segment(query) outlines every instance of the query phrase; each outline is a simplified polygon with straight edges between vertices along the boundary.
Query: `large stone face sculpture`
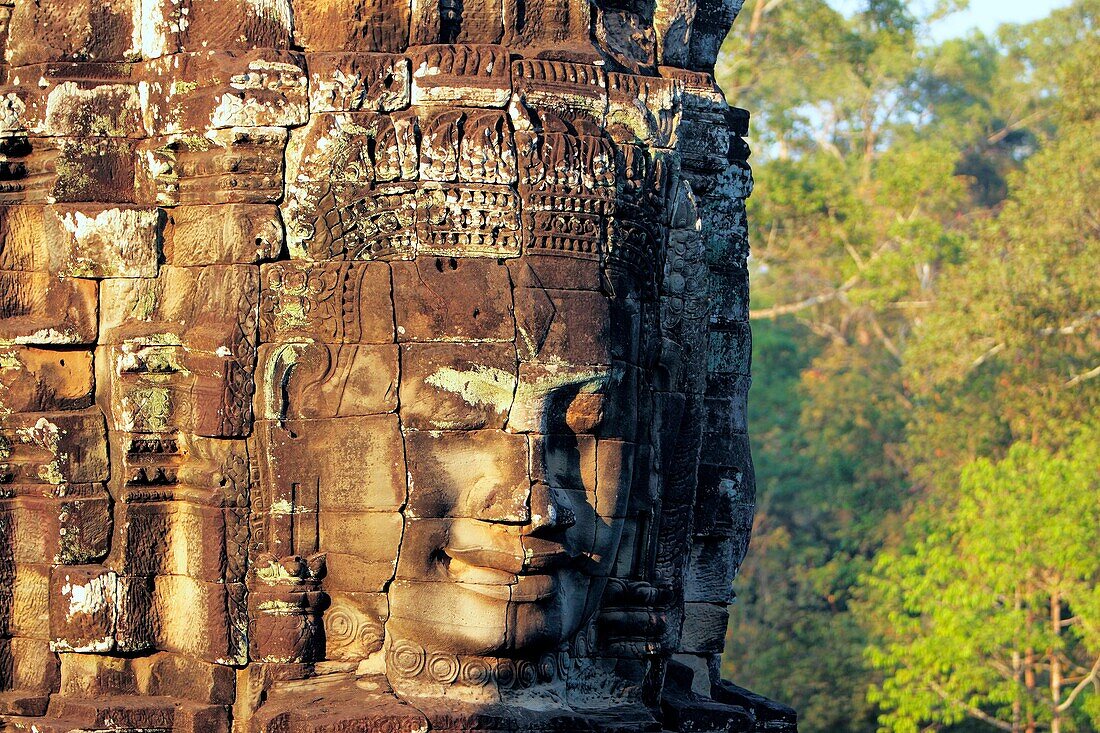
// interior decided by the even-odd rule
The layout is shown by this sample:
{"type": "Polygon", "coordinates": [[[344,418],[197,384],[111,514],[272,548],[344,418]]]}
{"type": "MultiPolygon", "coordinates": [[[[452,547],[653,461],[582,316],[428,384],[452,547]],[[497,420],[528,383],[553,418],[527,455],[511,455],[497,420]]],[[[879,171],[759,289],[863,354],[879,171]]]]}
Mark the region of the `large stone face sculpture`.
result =
{"type": "Polygon", "coordinates": [[[750,191],[744,112],[727,107],[709,72],[737,8],[736,0],[653,4],[571,0],[412,0],[20,0],[0,7],[4,62],[0,128],[0,725],[12,730],[339,731],[504,730],[733,731],[793,729],[793,713],[719,679],[731,583],[749,540],[754,490],[744,422],[749,363],[744,199],[750,191]]]}

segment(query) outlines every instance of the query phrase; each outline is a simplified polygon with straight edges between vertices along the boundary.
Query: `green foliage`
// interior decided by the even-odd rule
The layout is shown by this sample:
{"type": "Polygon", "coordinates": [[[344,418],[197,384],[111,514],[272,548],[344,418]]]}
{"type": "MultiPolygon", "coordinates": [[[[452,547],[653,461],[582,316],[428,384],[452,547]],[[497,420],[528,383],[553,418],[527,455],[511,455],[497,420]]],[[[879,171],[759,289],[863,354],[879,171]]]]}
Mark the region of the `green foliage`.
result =
{"type": "MultiPolygon", "coordinates": [[[[819,0],[749,0],[727,43],[718,75],[732,103],[752,109],[756,189],[750,205],[756,373],[749,413],[758,478],[757,527],[732,610],[725,669],[740,682],[796,706],[803,731],[872,731],[880,714],[884,729],[911,730],[924,723],[958,732],[991,728],[927,685],[920,658],[937,659],[946,689],[983,715],[996,716],[1015,705],[1045,721],[1034,693],[1024,700],[994,667],[1005,633],[1031,634],[1016,611],[977,603],[999,572],[986,553],[964,558],[953,545],[983,481],[1014,496],[1005,465],[1035,469],[1030,491],[1046,492],[1067,461],[1081,471],[1080,444],[1096,432],[1100,379],[1100,254],[1098,85],[1100,0],[1080,0],[1036,23],[929,45],[927,23],[952,9],[948,2],[921,16],[896,0],[872,0],[848,18],[819,0]],[[971,614],[987,613],[979,626],[927,614],[949,599],[971,614]],[[931,576],[947,567],[959,573],[948,597],[931,576]],[[921,553],[926,546],[940,548],[935,569],[921,553]]],[[[1100,703],[1082,692],[1060,722],[1063,731],[1080,728],[1100,703]]],[[[1038,514],[1071,489],[1064,486],[1047,498],[1020,497],[1019,511],[1038,514]]],[[[1074,628],[1059,636],[1067,656],[1091,649],[1074,628]]],[[[1041,653],[1035,650],[1035,675],[1042,679],[1041,653]]],[[[982,525],[996,545],[995,522],[982,525]]]]}
{"type": "Polygon", "coordinates": [[[1087,429],[1067,450],[1056,454],[1018,442],[999,463],[980,458],[966,465],[959,480],[957,503],[947,511],[930,504],[910,523],[914,537],[900,549],[880,553],[866,588],[873,605],[867,615],[881,626],[867,655],[874,666],[887,672],[884,682],[871,688],[871,700],[882,706],[881,729],[914,733],[930,723],[953,724],[969,718],[1002,722],[1008,730],[1022,730],[1029,719],[1046,729],[1058,715],[1064,731],[1100,728],[1093,683],[1100,660],[1100,555],[1094,546],[1100,520],[1100,433],[1087,429]]]}

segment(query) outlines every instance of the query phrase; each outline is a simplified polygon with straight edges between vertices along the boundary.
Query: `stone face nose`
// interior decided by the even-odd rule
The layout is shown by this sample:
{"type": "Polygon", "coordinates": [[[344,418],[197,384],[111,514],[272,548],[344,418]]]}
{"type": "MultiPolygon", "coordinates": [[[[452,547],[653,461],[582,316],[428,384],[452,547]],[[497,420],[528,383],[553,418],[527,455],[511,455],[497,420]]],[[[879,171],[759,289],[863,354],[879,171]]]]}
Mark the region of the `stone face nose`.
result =
{"type": "Polygon", "coordinates": [[[556,491],[550,487],[543,484],[534,484],[530,493],[530,525],[532,534],[545,533],[564,530],[575,525],[577,520],[574,510],[558,496],[556,491]]]}

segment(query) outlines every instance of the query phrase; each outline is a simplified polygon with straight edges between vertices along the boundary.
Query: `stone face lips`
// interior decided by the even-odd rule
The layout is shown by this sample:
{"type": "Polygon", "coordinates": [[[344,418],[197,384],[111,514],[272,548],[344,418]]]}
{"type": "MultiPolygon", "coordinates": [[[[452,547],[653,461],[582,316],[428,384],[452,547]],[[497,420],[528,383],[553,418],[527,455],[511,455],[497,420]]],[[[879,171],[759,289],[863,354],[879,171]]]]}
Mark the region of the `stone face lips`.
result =
{"type": "Polygon", "coordinates": [[[794,715],[717,678],[731,587],[747,545],[755,501],[744,411],[749,378],[745,201],[751,189],[743,111],[729,109],[709,73],[737,2],[659,2],[651,8],[575,0],[102,0],[18,0],[0,5],[0,721],[14,730],[258,731],[791,730],[794,715]]]}

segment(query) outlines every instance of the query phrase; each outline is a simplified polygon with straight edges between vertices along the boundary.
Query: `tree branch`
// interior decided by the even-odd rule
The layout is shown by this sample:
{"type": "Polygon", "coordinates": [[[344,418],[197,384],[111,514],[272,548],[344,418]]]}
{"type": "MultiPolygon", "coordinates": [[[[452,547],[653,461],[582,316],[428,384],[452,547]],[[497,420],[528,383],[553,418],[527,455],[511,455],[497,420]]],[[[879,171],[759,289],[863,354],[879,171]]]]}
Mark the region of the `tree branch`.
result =
{"type": "Polygon", "coordinates": [[[1004,139],[1007,135],[1032,121],[1040,119],[1046,115],[1046,110],[1041,110],[1028,115],[1013,123],[1008,124],[995,133],[987,137],[987,143],[991,144],[995,144],[1004,139]]]}
{"type": "Polygon", "coordinates": [[[1004,342],[1000,342],[989,349],[984,353],[975,359],[971,364],[969,368],[971,370],[980,366],[998,353],[1006,348],[1006,344],[1004,342]]]}
{"type": "Polygon", "coordinates": [[[1097,679],[1100,674],[1100,656],[1098,656],[1091,669],[1088,675],[1078,683],[1062,703],[1054,709],[1058,712],[1063,712],[1069,708],[1075,699],[1092,681],[1097,679]]]}
{"type": "Polygon", "coordinates": [[[1092,369],[1074,376],[1072,378],[1065,382],[1063,386],[1068,387],[1095,377],[1100,376],[1100,365],[1092,369]]]}
{"type": "Polygon", "coordinates": [[[1012,725],[987,714],[979,709],[970,705],[951,698],[945,690],[933,680],[928,682],[933,691],[941,697],[946,702],[963,710],[972,717],[995,727],[1001,730],[1012,732],[1014,729],[1012,725]]]}
{"type": "Polygon", "coordinates": [[[779,316],[795,313],[808,308],[837,299],[842,294],[856,285],[861,277],[855,275],[835,290],[809,297],[800,301],[770,307],[770,308],[750,310],[749,315],[750,320],[773,319],[779,316]]]}
{"type": "Polygon", "coordinates": [[[1070,335],[1076,333],[1079,328],[1100,317],[1100,311],[1095,311],[1082,314],[1064,326],[1056,327],[1044,327],[1037,332],[1042,336],[1061,335],[1070,335]]]}

